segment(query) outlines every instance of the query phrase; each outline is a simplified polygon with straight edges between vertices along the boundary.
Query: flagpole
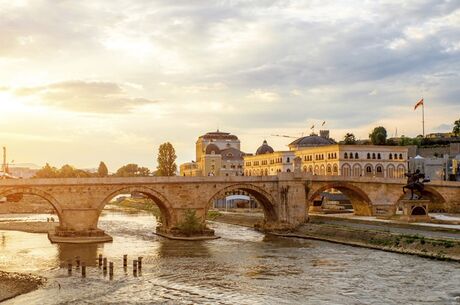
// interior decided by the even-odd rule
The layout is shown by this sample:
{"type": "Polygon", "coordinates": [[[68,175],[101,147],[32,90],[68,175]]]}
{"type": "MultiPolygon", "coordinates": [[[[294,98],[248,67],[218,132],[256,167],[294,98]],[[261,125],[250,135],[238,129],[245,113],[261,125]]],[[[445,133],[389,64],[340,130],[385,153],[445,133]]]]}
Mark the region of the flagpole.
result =
{"type": "Polygon", "coordinates": [[[422,108],[422,127],[423,137],[425,137],[425,127],[424,122],[425,124],[424,117],[424,103],[423,101],[422,108]]]}

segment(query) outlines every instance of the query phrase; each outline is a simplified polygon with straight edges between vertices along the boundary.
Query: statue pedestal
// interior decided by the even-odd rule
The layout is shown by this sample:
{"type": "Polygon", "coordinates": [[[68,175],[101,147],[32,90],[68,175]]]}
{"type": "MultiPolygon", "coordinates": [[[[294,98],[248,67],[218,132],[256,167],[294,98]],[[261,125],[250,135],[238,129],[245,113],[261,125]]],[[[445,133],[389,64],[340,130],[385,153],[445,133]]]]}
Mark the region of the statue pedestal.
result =
{"type": "Polygon", "coordinates": [[[428,208],[430,201],[421,199],[423,200],[400,200],[400,206],[403,210],[403,214],[400,218],[400,220],[411,222],[429,222],[431,219],[428,213],[428,208]]]}

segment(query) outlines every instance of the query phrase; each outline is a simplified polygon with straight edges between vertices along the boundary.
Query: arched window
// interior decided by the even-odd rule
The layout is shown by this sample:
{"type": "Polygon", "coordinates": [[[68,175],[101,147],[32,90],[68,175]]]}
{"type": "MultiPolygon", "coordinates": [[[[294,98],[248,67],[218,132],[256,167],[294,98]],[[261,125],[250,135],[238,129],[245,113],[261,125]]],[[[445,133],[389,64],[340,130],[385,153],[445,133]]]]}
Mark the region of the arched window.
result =
{"type": "Polygon", "coordinates": [[[313,173],[313,168],[314,167],[310,166],[309,165],[308,172],[313,173]]]}
{"type": "Polygon", "coordinates": [[[376,170],[376,175],[377,177],[381,177],[385,176],[383,174],[383,167],[381,165],[377,165],[376,170]]]}
{"type": "Polygon", "coordinates": [[[338,167],[335,163],[333,166],[333,175],[338,175],[338,167]]]}
{"type": "Polygon", "coordinates": [[[376,157],[375,153],[372,153],[372,159],[376,159],[376,157]]]}
{"type": "Polygon", "coordinates": [[[399,154],[399,159],[402,160],[403,158],[402,154],[399,154]]]}
{"type": "Polygon", "coordinates": [[[371,157],[370,153],[367,153],[367,159],[370,159],[371,157]]]}
{"type": "Polygon", "coordinates": [[[303,172],[306,173],[307,171],[307,166],[304,166],[303,168],[303,172]]]}
{"type": "Polygon", "coordinates": [[[327,165],[327,175],[331,175],[332,173],[332,169],[331,165],[327,165]]]}
{"type": "Polygon", "coordinates": [[[359,164],[355,164],[354,166],[353,164],[353,176],[358,177],[362,176],[362,169],[360,165],[359,164]]]}
{"type": "Polygon", "coordinates": [[[353,159],[353,153],[350,153],[350,159],[353,159]]]}
{"type": "Polygon", "coordinates": [[[288,168],[286,172],[291,172],[290,168],[289,170],[288,168]]]}
{"type": "Polygon", "coordinates": [[[291,158],[287,157],[286,162],[289,163],[290,163],[290,159],[291,158]]]}
{"type": "Polygon", "coordinates": [[[390,152],[389,157],[389,159],[392,160],[393,158],[392,159],[392,154],[390,152]]]}
{"type": "Polygon", "coordinates": [[[375,172],[373,171],[375,170],[372,164],[366,164],[364,167],[364,176],[371,177],[373,176],[375,172]]]}
{"type": "Polygon", "coordinates": [[[325,173],[326,170],[324,165],[321,165],[320,170],[320,175],[324,175],[323,176],[327,173],[325,173]]]}
{"type": "Polygon", "coordinates": [[[355,159],[359,159],[359,157],[358,153],[355,153],[355,159]]]}
{"type": "MultiPolygon", "coordinates": [[[[395,178],[395,167],[393,165],[389,165],[387,168],[387,177],[390,178],[395,178]]],[[[390,155],[391,157],[391,154],[390,155]]]]}
{"type": "Polygon", "coordinates": [[[351,170],[349,165],[348,164],[344,164],[342,167],[341,174],[343,176],[347,176],[345,177],[351,176],[351,170]]]}
{"type": "Polygon", "coordinates": [[[348,154],[346,151],[344,154],[344,159],[348,159],[348,154]]]}
{"type": "Polygon", "coordinates": [[[377,159],[381,159],[381,154],[379,152],[377,155],[377,159]]]}

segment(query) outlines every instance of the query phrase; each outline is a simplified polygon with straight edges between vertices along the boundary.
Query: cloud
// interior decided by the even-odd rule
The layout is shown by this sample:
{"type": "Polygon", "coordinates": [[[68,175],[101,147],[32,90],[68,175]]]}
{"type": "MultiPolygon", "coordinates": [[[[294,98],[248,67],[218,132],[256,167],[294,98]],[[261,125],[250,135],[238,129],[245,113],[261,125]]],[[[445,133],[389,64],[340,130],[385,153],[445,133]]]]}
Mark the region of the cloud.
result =
{"type": "Polygon", "coordinates": [[[127,113],[140,106],[158,103],[157,101],[144,98],[132,97],[126,92],[122,86],[116,83],[108,82],[67,81],[64,82],[54,83],[43,86],[18,88],[14,90],[15,95],[21,97],[28,97],[32,96],[38,98],[40,102],[46,105],[60,108],[71,111],[93,113],[127,113]]]}

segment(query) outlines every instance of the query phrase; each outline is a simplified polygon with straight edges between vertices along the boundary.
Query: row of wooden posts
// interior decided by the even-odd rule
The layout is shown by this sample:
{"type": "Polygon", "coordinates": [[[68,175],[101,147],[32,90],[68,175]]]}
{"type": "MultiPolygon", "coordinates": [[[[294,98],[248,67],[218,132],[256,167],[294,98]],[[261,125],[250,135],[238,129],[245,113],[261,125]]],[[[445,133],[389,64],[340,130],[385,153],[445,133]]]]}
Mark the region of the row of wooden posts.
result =
{"type": "MultiPolygon", "coordinates": [[[[133,261],[133,276],[137,276],[138,272],[140,273],[142,269],[142,261],[143,257],[138,257],[138,259],[133,261]]],[[[86,277],[86,263],[81,261],[79,256],[75,257],[76,269],[79,269],[81,266],[81,273],[82,277],[86,277]]],[[[103,269],[104,274],[108,273],[107,272],[107,258],[102,256],[102,254],[99,254],[98,261],[98,266],[103,269]]],[[[110,261],[108,267],[109,273],[110,278],[113,278],[114,270],[114,263],[110,261]]],[[[123,267],[126,271],[127,267],[128,256],[123,254],[123,267]]],[[[68,274],[71,275],[73,266],[72,265],[72,260],[68,260],[68,274]]]]}

